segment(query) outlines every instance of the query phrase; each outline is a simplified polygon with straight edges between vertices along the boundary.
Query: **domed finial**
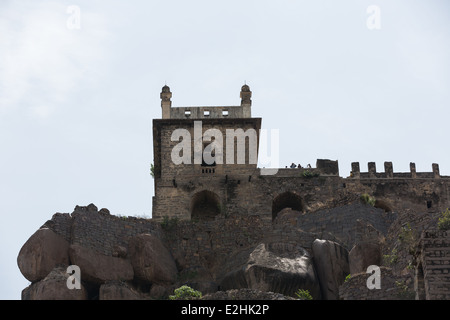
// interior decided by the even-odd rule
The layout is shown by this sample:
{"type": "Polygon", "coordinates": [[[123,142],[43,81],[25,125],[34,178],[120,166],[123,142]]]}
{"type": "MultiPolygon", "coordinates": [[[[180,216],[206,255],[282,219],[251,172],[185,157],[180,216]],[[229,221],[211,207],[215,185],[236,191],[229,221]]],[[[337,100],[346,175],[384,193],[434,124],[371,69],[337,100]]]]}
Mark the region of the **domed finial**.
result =
{"type": "Polygon", "coordinates": [[[162,114],[163,119],[171,118],[170,117],[170,112],[172,101],[171,103],[172,94],[169,87],[168,87],[166,83],[162,88],[162,91],[160,95],[161,100],[162,114]]]}
{"type": "Polygon", "coordinates": [[[240,98],[241,96],[241,105],[251,105],[251,100],[252,92],[250,91],[250,87],[246,84],[244,84],[241,89],[240,98]]]}
{"type": "Polygon", "coordinates": [[[162,93],[169,93],[170,91],[170,87],[167,86],[167,84],[165,84],[162,89],[162,93]]]}

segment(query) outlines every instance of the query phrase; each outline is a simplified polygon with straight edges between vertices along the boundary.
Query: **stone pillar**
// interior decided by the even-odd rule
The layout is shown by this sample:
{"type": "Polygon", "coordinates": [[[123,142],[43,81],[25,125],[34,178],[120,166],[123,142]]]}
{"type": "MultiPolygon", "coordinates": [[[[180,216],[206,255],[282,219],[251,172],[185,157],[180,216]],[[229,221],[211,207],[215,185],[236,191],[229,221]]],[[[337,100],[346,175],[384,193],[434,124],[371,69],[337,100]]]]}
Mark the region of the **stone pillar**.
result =
{"type": "Polygon", "coordinates": [[[352,176],[353,178],[360,179],[360,167],[359,162],[355,162],[351,163],[352,172],[351,170],[352,176]]]}
{"type": "Polygon", "coordinates": [[[241,105],[243,109],[243,117],[246,118],[251,118],[251,106],[252,102],[251,99],[252,93],[250,90],[249,86],[245,84],[246,85],[242,86],[240,94],[241,101],[241,105]]]}
{"type": "Polygon", "coordinates": [[[440,177],[440,175],[439,164],[433,163],[432,166],[433,174],[435,179],[439,179],[440,177]]]}
{"type": "Polygon", "coordinates": [[[391,178],[392,180],[393,176],[393,167],[392,162],[384,162],[384,166],[385,170],[386,178],[391,178]]]}
{"type": "Polygon", "coordinates": [[[172,94],[169,87],[166,84],[162,89],[162,91],[160,95],[161,100],[162,114],[162,119],[170,119],[170,115],[171,105],[172,104],[171,100],[172,94]]]}
{"type": "Polygon", "coordinates": [[[369,176],[370,178],[374,178],[375,177],[376,169],[376,163],[374,162],[369,162],[368,164],[368,168],[369,176]]]}
{"type": "Polygon", "coordinates": [[[411,178],[415,179],[417,175],[416,174],[416,167],[415,163],[411,162],[410,161],[410,166],[411,178]]]}

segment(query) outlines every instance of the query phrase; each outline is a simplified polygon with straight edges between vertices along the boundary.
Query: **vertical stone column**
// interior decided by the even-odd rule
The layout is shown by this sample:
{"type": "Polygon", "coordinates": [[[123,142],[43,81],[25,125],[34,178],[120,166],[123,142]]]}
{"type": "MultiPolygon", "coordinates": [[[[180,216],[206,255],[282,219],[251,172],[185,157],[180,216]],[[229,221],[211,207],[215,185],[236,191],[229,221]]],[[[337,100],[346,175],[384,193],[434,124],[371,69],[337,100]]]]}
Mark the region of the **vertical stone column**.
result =
{"type": "Polygon", "coordinates": [[[384,162],[384,166],[385,170],[386,178],[388,178],[392,179],[393,177],[393,167],[392,162],[384,162]]]}
{"type": "Polygon", "coordinates": [[[171,100],[172,94],[169,87],[166,84],[162,89],[162,91],[160,95],[161,100],[162,116],[163,119],[170,119],[170,112],[172,103],[171,100]]]}
{"type": "Polygon", "coordinates": [[[435,179],[439,179],[440,177],[440,175],[439,164],[433,163],[432,166],[433,174],[435,179]]]}
{"type": "Polygon", "coordinates": [[[376,176],[375,177],[376,169],[376,163],[374,162],[370,162],[368,163],[368,167],[369,177],[371,178],[375,178],[376,176]]]}
{"type": "Polygon", "coordinates": [[[415,179],[417,177],[416,172],[416,167],[415,163],[411,162],[410,161],[410,166],[411,178],[415,179]]]}
{"type": "Polygon", "coordinates": [[[351,163],[352,172],[351,170],[352,176],[353,178],[360,179],[360,167],[359,162],[355,162],[351,163]]]}
{"type": "Polygon", "coordinates": [[[242,86],[240,94],[241,100],[241,105],[243,109],[243,117],[246,118],[251,118],[251,107],[252,103],[251,99],[252,93],[250,90],[249,86],[245,84],[246,85],[242,86]]]}

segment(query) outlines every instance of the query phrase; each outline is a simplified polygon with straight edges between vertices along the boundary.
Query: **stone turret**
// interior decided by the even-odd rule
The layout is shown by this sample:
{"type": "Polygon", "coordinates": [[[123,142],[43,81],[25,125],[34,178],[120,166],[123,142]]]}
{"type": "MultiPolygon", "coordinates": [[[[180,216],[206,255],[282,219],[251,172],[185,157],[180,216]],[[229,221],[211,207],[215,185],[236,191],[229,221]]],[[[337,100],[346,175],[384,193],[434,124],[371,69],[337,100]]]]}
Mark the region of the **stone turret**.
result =
{"type": "Polygon", "coordinates": [[[251,99],[252,93],[250,90],[249,86],[246,84],[242,86],[240,94],[241,101],[241,105],[243,109],[243,117],[246,118],[250,118],[251,116],[251,106],[252,102],[251,99]]]}
{"type": "Polygon", "coordinates": [[[166,84],[162,89],[162,91],[160,95],[161,100],[162,114],[162,118],[165,119],[169,119],[170,117],[170,111],[172,103],[171,101],[172,95],[172,94],[169,87],[166,84]]]}

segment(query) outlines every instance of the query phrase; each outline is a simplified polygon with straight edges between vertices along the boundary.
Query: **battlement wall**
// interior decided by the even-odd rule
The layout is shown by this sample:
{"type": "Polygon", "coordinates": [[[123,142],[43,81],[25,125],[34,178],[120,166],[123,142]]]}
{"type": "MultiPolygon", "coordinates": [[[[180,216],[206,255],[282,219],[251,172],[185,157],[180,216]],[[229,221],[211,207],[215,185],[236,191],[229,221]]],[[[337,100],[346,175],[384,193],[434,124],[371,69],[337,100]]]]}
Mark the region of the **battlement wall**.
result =
{"type": "Polygon", "coordinates": [[[350,167],[352,168],[350,178],[361,179],[372,179],[376,178],[387,179],[395,179],[393,178],[402,179],[431,179],[450,178],[448,177],[440,175],[439,165],[435,163],[432,164],[432,172],[417,172],[415,163],[411,162],[410,165],[410,172],[397,173],[393,171],[393,166],[392,162],[384,162],[384,172],[377,172],[376,166],[376,162],[368,162],[368,172],[361,172],[359,162],[353,162],[350,167]]]}

